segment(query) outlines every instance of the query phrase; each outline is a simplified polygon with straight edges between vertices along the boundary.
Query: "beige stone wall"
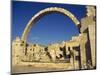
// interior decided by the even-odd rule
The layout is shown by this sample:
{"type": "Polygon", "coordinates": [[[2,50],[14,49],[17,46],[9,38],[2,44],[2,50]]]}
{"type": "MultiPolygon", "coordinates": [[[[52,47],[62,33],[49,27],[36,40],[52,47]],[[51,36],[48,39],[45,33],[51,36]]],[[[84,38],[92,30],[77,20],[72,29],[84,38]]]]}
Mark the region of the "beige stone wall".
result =
{"type": "MultiPolygon", "coordinates": [[[[81,34],[79,34],[79,36],[72,37],[72,40],[69,41],[65,41],[61,43],[58,43],[52,44],[48,46],[48,50],[46,51],[45,52],[45,47],[41,46],[37,44],[28,44],[27,49],[26,47],[27,51],[26,55],[23,55],[23,60],[30,62],[28,63],[33,63],[34,61],[41,62],[56,62],[57,60],[56,56],[60,57],[59,56],[61,53],[62,57],[63,55],[63,51],[60,50],[60,48],[64,48],[65,46],[66,54],[67,55],[71,55],[69,64],[72,65],[73,69],[80,69],[80,62],[81,64],[81,69],[86,69],[87,68],[86,59],[86,52],[85,45],[87,41],[87,34],[85,33],[81,34]],[[76,50],[72,47],[79,47],[80,45],[80,49],[78,52],[77,50],[76,50]],[[81,58],[80,60],[76,60],[76,56],[78,56],[81,58]],[[51,58],[47,55],[47,52],[50,54],[51,58]],[[79,54],[79,52],[80,51],[80,57],[79,54]],[[70,50],[67,49],[70,48],[70,50]]],[[[24,52],[26,51],[23,51],[25,47],[21,46],[20,47],[21,43],[21,40],[18,40],[18,39],[14,41],[12,45],[13,62],[15,64],[17,63],[18,64],[22,63],[21,58],[22,54],[26,54],[24,52]],[[17,57],[15,56],[20,55],[17,57]],[[17,43],[18,45],[16,45],[17,43]]],[[[64,57],[60,58],[62,59],[58,59],[61,60],[66,60],[64,57]]]]}
{"type": "Polygon", "coordinates": [[[96,41],[96,25],[95,20],[96,22],[95,18],[96,20],[95,16],[96,18],[96,10],[94,6],[88,6],[86,7],[87,9],[86,17],[82,18],[81,21],[81,29],[80,27],[81,33],[86,33],[88,36],[88,34],[90,35],[86,38],[90,38],[88,40],[90,44],[91,53],[91,57],[92,63],[91,61],[92,65],[93,66],[95,67],[96,66],[95,62],[96,63],[95,59],[96,59],[95,55],[96,57],[95,53],[96,55],[96,45],[95,47],[96,41]]]}
{"type": "Polygon", "coordinates": [[[20,64],[21,60],[21,59],[24,55],[23,52],[24,54],[25,44],[20,40],[21,39],[17,37],[12,43],[12,59],[13,63],[11,64],[16,65],[20,64]]]}
{"type": "MultiPolygon", "coordinates": [[[[48,51],[50,54],[52,58],[52,60],[54,63],[57,59],[56,58],[57,55],[58,58],[60,54],[63,55],[63,53],[64,52],[60,51],[60,44],[53,44],[49,46],[48,47],[48,51]]],[[[61,58],[62,61],[64,58],[61,58]]]]}

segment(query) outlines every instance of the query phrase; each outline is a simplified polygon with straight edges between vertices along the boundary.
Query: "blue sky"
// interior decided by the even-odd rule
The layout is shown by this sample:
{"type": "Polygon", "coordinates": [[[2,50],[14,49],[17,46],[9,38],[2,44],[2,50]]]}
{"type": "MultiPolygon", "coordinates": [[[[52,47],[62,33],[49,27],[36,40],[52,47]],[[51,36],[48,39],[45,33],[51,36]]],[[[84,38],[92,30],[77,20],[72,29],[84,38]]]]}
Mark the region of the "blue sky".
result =
{"type": "MultiPolygon", "coordinates": [[[[69,17],[65,16],[61,14],[55,13],[51,13],[53,14],[49,14],[44,16],[34,25],[33,26],[30,32],[29,31],[27,42],[42,44],[47,45],[51,43],[62,42],[62,41],[66,41],[70,40],[72,36],[75,36],[79,34],[78,29],[69,17]]],[[[23,32],[25,27],[26,27],[26,25],[31,18],[33,16],[38,12],[43,9],[49,7],[61,7],[66,9],[73,13],[77,18],[79,20],[85,16],[86,10],[86,9],[84,5],[77,5],[61,4],[55,4],[45,3],[29,2],[13,1],[12,2],[12,40],[14,40],[18,35],[21,38],[23,32]]]]}

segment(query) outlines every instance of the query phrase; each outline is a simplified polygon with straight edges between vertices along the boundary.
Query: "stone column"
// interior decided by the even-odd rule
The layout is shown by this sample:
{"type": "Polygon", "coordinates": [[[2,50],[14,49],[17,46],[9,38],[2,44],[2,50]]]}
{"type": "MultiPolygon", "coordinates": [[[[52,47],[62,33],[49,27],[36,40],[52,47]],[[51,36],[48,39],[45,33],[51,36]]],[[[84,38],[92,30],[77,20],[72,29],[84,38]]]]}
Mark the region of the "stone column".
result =
{"type": "Polygon", "coordinates": [[[79,56],[78,52],[74,50],[74,64],[75,70],[78,69],[79,69],[79,60],[76,60],[76,56],[79,56]]]}
{"type": "Polygon", "coordinates": [[[86,65],[86,52],[85,45],[87,41],[87,35],[85,33],[81,33],[83,34],[80,34],[80,50],[81,62],[81,69],[86,69],[87,68],[86,65]]]}
{"type": "Polygon", "coordinates": [[[70,51],[71,55],[70,53],[71,56],[70,61],[71,67],[72,65],[73,70],[75,70],[75,66],[74,62],[75,64],[74,59],[74,52],[72,47],[70,47],[70,51]]]}
{"type": "Polygon", "coordinates": [[[81,33],[89,33],[89,38],[88,36],[89,40],[88,40],[90,44],[91,54],[92,66],[95,67],[96,66],[95,61],[96,63],[95,58],[96,60],[95,53],[96,53],[95,50],[95,27],[96,29],[95,25],[96,27],[95,22],[96,18],[94,17],[96,17],[96,13],[95,10],[96,10],[95,6],[87,6],[86,8],[87,14],[86,12],[86,17],[82,18],[81,21],[81,29],[80,27],[81,33]]]}
{"type": "Polygon", "coordinates": [[[95,48],[96,50],[95,46],[96,42],[94,41],[96,40],[95,37],[95,25],[90,25],[88,26],[89,32],[89,37],[90,41],[91,53],[92,65],[94,68],[96,65],[95,61],[96,62],[95,58],[96,59],[95,55],[96,57],[95,53],[96,54],[95,48]]]}
{"type": "Polygon", "coordinates": [[[96,53],[95,50],[95,43],[96,45],[95,41],[95,37],[96,33],[95,35],[95,30],[96,26],[95,28],[96,24],[95,26],[96,22],[95,24],[96,18],[95,19],[96,15],[96,7],[94,6],[87,6],[87,17],[89,18],[88,23],[89,37],[90,45],[91,49],[91,53],[92,65],[94,68],[96,66],[95,61],[96,63],[95,58],[96,60],[95,53],[96,53]]]}

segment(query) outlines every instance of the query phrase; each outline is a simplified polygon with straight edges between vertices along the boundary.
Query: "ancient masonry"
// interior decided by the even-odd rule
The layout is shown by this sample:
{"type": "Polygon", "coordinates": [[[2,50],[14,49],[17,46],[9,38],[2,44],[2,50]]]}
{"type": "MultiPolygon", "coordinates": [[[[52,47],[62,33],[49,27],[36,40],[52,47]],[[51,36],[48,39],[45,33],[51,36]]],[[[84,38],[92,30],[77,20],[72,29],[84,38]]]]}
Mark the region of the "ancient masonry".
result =
{"type": "Polygon", "coordinates": [[[92,69],[96,67],[96,50],[95,45],[96,41],[95,37],[96,33],[95,29],[96,27],[96,23],[95,7],[93,6],[86,6],[87,11],[86,16],[79,21],[77,19],[72,13],[65,9],[57,7],[53,7],[47,8],[43,10],[42,10],[32,17],[32,18],[28,23],[23,33],[21,38],[17,37],[16,38],[12,43],[12,64],[13,66],[18,65],[22,65],[27,62],[27,65],[36,62],[42,62],[46,64],[47,63],[63,63],[70,64],[71,69],[92,69]],[[78,28],[80,33],[78,36],[74,36],[73,35],[72,40],[68,41],[64,41],[60,43],[58,43],[52,44],[47,47],[41,45],[35,44],[33,44],[27,43],[27,37],[29,32],[32,27],[42,16],[53,12],[57,12],[63,14],[71,19],[75,24],[78,28]]]}

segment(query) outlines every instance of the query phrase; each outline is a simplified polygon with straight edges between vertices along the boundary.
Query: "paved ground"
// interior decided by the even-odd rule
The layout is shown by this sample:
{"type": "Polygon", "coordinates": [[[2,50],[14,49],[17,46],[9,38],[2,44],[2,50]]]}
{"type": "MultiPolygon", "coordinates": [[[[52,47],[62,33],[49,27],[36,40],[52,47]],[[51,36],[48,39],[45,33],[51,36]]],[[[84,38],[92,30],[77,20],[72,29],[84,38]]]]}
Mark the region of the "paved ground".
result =
{"type": "Polygon", "coordinates": [[[54,63],[43,63],[43,64],[41,63],[32,64],[32,65],[20,65],[20,66],[12,66],[12,73],[28,73],[28,72],[48,72],[48,71],[63,71],[63,70],[72,70],[71,67],[69,66],[69,64],[66,64],[66,63],[56,63],[54,64],[54,63]],[[45,65],[44,65],[45,64],[45,65]]]}

